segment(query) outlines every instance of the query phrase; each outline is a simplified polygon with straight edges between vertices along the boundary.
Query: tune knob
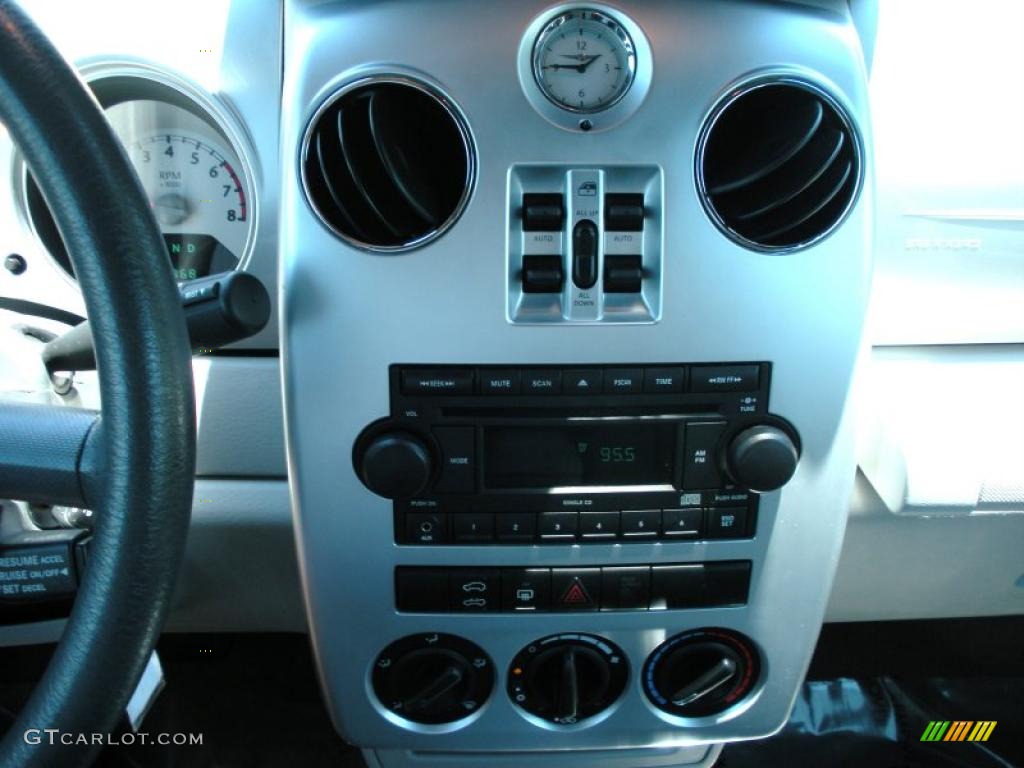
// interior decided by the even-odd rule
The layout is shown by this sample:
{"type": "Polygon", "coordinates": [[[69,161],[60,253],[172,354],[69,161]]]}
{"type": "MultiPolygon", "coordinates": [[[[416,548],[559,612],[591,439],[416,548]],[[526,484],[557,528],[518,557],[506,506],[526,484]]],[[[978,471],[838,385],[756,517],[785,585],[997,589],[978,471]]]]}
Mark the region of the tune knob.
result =
{"type": "Polygon", "coordinates": [[[433,466],[431,451],[423,440],[408,432],[400,431],[384,431],[374,435],[367,441],[356,459],[358,475],[367,488],[385,498],[400,499],[416,496],[426,488],[432,476],[433,466]]]}
{"type": "Polygon", "coordinates": [[[374,691],[381,704],[399,717],[419,723],[432,724],[448,723],[467,717],[477,710],[490,695],[494,681],[493,664],[485,652],[473,643],[457,636],[439,633],[410,635],[389,645],[376,659],[372,679],[374,691]]]}
{"type": "Polygon", "coordinates": [[[799,458],[799,452],[793,438],[782,428],[767,423],[745,429],[734,437],[728,448],[726,459],[728,472],[738,485],[751,491],[764,492],[776,490],[788,482],[795,472],[799,458]]]}
{"type": "Polygon", "coordinates": [[[571,725],[599,714],[618,699],[625,687],[628,674],[628,664],[622,650],[601,637],[573,633],[546,637],[522,649],[513,660],[509,671],[508,694],[518,706],[539,718],[562,725],[571,725]]]}
{"type": "Polygon", "coordinates": [[[678,635],[666,641],[654,651],[645,663],[642,680],[645,692],[653,704],[663,711],[683,717],[702,717],[717,714],[738,702],[751,691],[758,679],[759,667],[757,654],[749,640],[742,635],[722,629],[700,629],[678,635]]]}

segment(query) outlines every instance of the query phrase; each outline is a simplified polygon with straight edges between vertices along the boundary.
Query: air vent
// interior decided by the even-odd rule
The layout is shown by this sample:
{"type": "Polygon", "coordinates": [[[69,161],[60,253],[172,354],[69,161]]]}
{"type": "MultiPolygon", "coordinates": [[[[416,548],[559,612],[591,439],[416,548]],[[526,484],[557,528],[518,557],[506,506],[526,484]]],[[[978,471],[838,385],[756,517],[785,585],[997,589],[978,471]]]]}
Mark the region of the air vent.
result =
{"type": "Polygon", "coordinates": [[[728,235],[746,247],[768,251],[792,250],[814,244],[835,229],[851,208],[858,190],[861,172],[859,146],[851,121],[832,99],[810,84],[788,80],[756,84],[730,98],[713,116],[704,131],[698,158],[698,177],[705,206],[717,225],[728,235]]]}
{"type": "Polygon", "coordinates": [[[302,161],[303,181],[310,204],[327,226],[336,234],[352,244],[373,250],[397,251],[419,246],[439,236],[458,218],[469,197],[474,176],[474,157],[469,132],[456,109],[439,93],[417,81],[401,78],[375,78],[359,81],[343,89],[317,112],[306,133],[302,161]]]}

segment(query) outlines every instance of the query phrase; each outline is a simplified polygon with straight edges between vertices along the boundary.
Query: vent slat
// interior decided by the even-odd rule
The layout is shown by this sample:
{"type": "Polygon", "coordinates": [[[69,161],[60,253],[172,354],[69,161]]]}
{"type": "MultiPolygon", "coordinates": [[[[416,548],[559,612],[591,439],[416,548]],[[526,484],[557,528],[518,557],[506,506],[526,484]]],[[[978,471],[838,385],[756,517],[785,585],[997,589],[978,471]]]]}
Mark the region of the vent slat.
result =
{"type": "Polygon", "coordinates": [[[838,131],[829,131],[827,135],[820,135],[803,151],[783,167],[781,177],[777,182],[773,174],[748,188],[742,189],[742,205],[746,210],[738,210],[734,215],[737,220],[742,221],[753,219],[770,212],[789,202],[813,185],[836,163],[845,142],[844,135],[838,131]],[[790,168],[798,163],[800,167],[790,168]]]}
{"type": "Polygon", "coordinates": [[[832,100],[813,86],[795,80],[781,81],[757,84],[731,98],[710,123],[702,139],[700,152],[702,199],[713,219],[725,233],[744,246],[767,250],[802,248],[831,233],[850,209],[859,186],[860,166],[853,124],[832,100]]]}
{"type": "Polygon", "coordinates": [[[467,198],[472,180],[472,155],[468,133],[460,119],[434,92],[411,81],[383,78],[344,90],[321,111],[310,131],[303,167],[304,188],[315,211],[334,232],[357,245],[375,249],[398,250],[427,242],[456,220],[467,198]]]}

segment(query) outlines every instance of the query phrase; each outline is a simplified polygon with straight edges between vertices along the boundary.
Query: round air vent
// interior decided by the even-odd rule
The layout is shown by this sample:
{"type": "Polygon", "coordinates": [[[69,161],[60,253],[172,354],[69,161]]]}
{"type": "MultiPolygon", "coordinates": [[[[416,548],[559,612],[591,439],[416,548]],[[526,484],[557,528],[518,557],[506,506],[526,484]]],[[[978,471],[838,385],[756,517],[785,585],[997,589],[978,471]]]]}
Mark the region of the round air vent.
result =
{"type": "Polygon", "coordinates": [[[445,97],[422,83],[407,78],[389,77],[360,80],[342,89],[317,111],[306,132],[302,156],[302,179],[311,207],[332,231],[353,245],[377,251],[397,251],[419,246],[439,236],[458,218],[469,197],[474,177],[474,155],[469,131],[457,110],[445,97]]]}
{"type": "Polygon", "coordinates": [[[833,99],[811,84],[790,80],[777,80],[756,84],[739,91],[720,106],[705,126],[697,155],[697,176],[702,199],[712,219],[727,235],[746,247],[766,251],[794,250],[814,244],[835,229],[852,206],[859,188],[861,172],[859,143],[851,120],[833,99]]]}

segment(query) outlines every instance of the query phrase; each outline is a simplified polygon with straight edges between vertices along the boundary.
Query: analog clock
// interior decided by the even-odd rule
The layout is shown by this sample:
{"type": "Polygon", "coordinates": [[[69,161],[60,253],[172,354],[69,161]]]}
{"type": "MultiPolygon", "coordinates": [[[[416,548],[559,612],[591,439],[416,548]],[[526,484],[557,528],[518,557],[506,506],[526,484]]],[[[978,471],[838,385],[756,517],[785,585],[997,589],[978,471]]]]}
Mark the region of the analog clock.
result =
{"type": "Polygon", "coordinates": [[[562,109],[575,113],[592,114],[607,109],[621,100],[631,88],[636,71],[636,56],[633,41],[623,26],[606,14],[595,10],[573,9],[560,14],[547,23],[538,36],[533,48],[533,71],[538,87],[547,99],[562,109]]]}

